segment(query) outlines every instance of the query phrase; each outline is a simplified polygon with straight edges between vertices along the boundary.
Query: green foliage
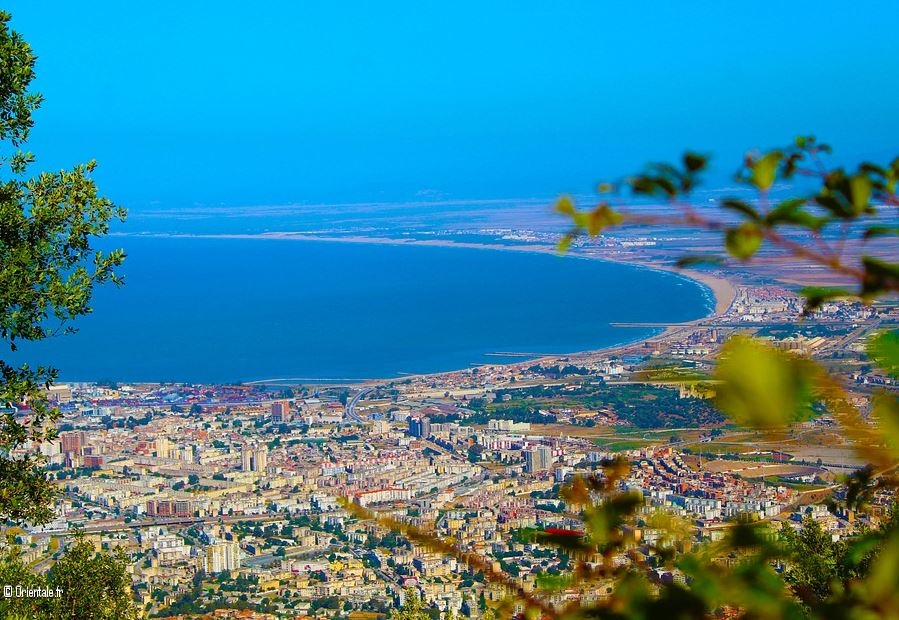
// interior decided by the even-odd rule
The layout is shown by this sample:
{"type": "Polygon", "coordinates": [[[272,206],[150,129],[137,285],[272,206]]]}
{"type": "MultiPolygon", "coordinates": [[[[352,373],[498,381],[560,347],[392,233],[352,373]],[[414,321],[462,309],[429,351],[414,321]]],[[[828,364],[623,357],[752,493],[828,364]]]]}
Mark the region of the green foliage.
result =
{"type": "MultiPolygon", "coordinates": [[[[116,271],[125,258],[121,249],[106,253],[93,250],[94,239],[107,233],[111,219],[123,219],[126,212],[99,194],[91,176],[95,162],[30,178],[25,175],[35,156],[20,149],[33,125],[32,114],[42,102],[41,95],[27,91],[34,76],[35,55],[19,34],[8,28],[9,14],[0,11],[0,144],[7,148],[0,157],[0,341],[13,352],[21,341],[33,341],[74,331],[69,322],[91,311],[90,301],[94,285],[123,282],[116,271]]],[[[56,379],[56,371],[49,367],[14,366],[0,359],[0,515],[0,519],[22,522],[45,523],[53,518],[51,507],[57,489],[42,468],[43,461],[37,451],[23,449],[30,443],[32,447],[55,437],[58,412],[49,406],[45,391],[56,379]]],[[[50,588],[58,597],[13,597],[0,599],[0,616],[7,617],[93,619],[137,617],[131,602],[130,582],[123,557],[95,552],[90,544],[79,538],[72,544],[46,576],[36,574],[22,564],[15,549],[6,549],[0,559],[0,583],[14,587],[50,588]]]]}
{"type": "MultiPolygon", "coordinates": [[[[766,524],[737,523],[724,543],[677,555],[662,544],[653,552],[684,574],[687,583],[657,587],[646,581],[636,559],[625,572],[600,565],[601,576],[616,583],[611,598],[599,606],[574,603],[560,615],[588,615],[592,617],[653,617],[660,613],[682,617],[707,617],[730,610],[743,616],[770,618],[895,616],[899,611],[896,583],[899,572],[899,525],[894,517],[881,529],[848,541],[837,542],[815,522],[808,519],[798,532],[786,526],[776,536],[766,524]],[[724,557],[730,558],[727,571],[712,561],[724,557]],[[774,571],[774,565],[784,566],[782,575],[774,571]]],[[[732,198],[721,201],[722,208],[742,221],[708,219],[683,203],[705,166],[704,158],[685,157],[683,169],[657,164],[625,183],[635,195],[665,197],[681,214],[669,218],[621,213],[621,223],[663,223],[724,231],[723,247],[734,259],[749,260],[766,242],[799,259],[818,264],[859,283],[859,289],[813,287],[803,288],[808,312],[831,298],[856,296],[864,302],[899,289],[899,266],[882,258],[862,254],[854,266],[841,255],[847,227],[838,248],[807,247],[780,234],[784,227],[804,229],[817,235],[830,224],[851,222],[878,214],[876,203],[897,206],[896,184],[899,173],[899,158],[885,168],[864,162],[853,172],[824,168],[820,157],[831,149],[810,138],[799,138],[792,147],[747,157],[737,179],[759,191],[758,205],[732,198]],[[818,177],[821,183],[812,195],[791,198],[768,207],[768,192],[777,181],[800,173],[818,177]]],[[[736,335],[721,349],[715,374],[718,407],[734,422],[756,428],[782,427],[808,416],[816,402],[823,403],[864,455],[875,464],[850,475],[846,483],[845,506],[856,509],[866,506],[875,489],[895,489],[895,479],[882,475],[895,469],[899,454],[899,396],[883,390],[874,396],[871,426],[851,403],[841,382],[810,359],[788,354],[749,338],[736,335]]],[[[536,534],[536,538],[595,559],[629,548],[623,534],[642,504],[642,497],[629,497],[609,485],[621,474],[610,464],[612,471],[601,477],[576,480],[562,493],[568,503],[581,506],[585,532],[570,531],[536,534]]],[[[868,355],[877,366],[896,377],[899,366],[899,332],[891,329],[870,340],[868,355]]],[[[599,233],[584,226],[583,216],[567,198],[558,210],[574,219],[575,229],[565,235],[569,241],[583,230],[593,237],[599,233]]],[[[895,227],[872,225],[863,228],[862,239],[898,235],[895,227]]],[[[718,256],[683,257],[679,266],[722,261],[718,256]]],[[[598,569],[574,571],[589,583],[598,569]]],[[[684,540],[675,533],[669,541],[684,540]]]]}
{"type": "Polygon", "coordinates": [[[415,594],[408,592],[403,605],[399,610],[393,610],[390,616],[390,620],[430,620],[430,616],[423,606],[421,599],[415,594]]]}
{"type": "Polygon", "coordinates": [[[730,419],[743,425],[756,428],[771,428],[785,425],[803,418],[811,411],[814,382],[823,372],[820,367],[809,360],[788,355],[770,346],[744,336],[735,336],[728,340],[720,352],[715,378],[719,382],[716,403],[730,419]]]}
{"type": "MultiPolygon", "coordinates": [[[[106,253],[93,250],[92,240],[107,233],[110,220],[123,219],[126,212],[99,194],[90,174],[97,165],[93,162],[55,173],[43,173],[30,179],[24,175],[34,156],[17,148],[25,142],[33,124],[32,115],[42,101],[41,95],[27,91],[34,76],[35,55],[19,34],[8,28],[9,14],[0,11],[0,143],[13,147],[8,155],[0,156],[0,340],[14,352],[19,341],[41,340],[49,336],[73,331],[70,320],[90,312],[90,300],[95,284],[123,282],[115,270],[125,259],[121,249],[106,253]]],[[[52,438],[58,413],[48,405],[44,390],[56,380],[56,371],[49,367],[13,366],[0,359],[0,403],[6,412],[0,418],[0,516],[15,521],[48,522],[52,517],[49,507],[56,490],[41,470],[42,460],[36,451],[11,459],[9,455],[29,442],[39,443],[52,438]],[[16,414],[19,409],[27,409],[27,416],[16,414]]]]}
{"type": "MultiPolygon", "coordinates": [[[[608,385],[591,381],[576,385],[541,385],[510,389],[497,390],[498,402],[488,403],[482,399],[472,399],[468,406],[476,412],[463,420],[463,424],[486,424],[491,419],[510,419],[516,422],[553,423],[557,421],[556,415],[540,413],[551,409],[580,408],[591,410],[607,410],[615,413],[621,421],[642,428],[700,426],[719,422],[723,419],[708,400],[695,398],[680,398],[678,390],[671,387],[632,384],[618,385],[608,385]],[[504,401],[500,398],[505,394],[512,395],[512,400],[504,401]]],[[[659,374],[653,372],[646,375],[645,380],[699,379],[698,375],[679,373],[675,376],[667,373],[659,374]]]]}
{"type": "Polygon", "coordinates": [[[81,538],[77,538],[46,576],[37,574],[22,564],[15,549],[8,549],[0,559],[0,583],[33,588],[45,588],[53,591],[54,597],[22,597],[0,598],[0,617],[7,618],[14,614],[29,618],[45,618],[49,620],[125,620],[139,617],[132,602],[131,582],[126,570],[126,558],[121,555],[112,555],[104,551],[95,552],[93,545],[81,538]]]}
{"type": "Polygon", "coordinates": [[[725,239],[725,246],[728,252],[736,258],[743,260],[749,259],[757,252],[761,245],[763,238],[760,228],[754,223],[745,222],[737,227],[731,229],[726,232],[725,239]]]}
{"type": "Polygon", "coordinates": [[[899,330],[894,329],[889,331],[884,331],[872,339],[867,349],[868,355],[876,365],[890,374],[894,377],[899,378],[899,330]]]}
{"type": "MultiPolygon", "coordinates": [[[[899,618],[899,511],[894,511],[881,527],[838,542],[815,521],[806,520],[798,531],[791,524],[769,523],[746,517],[728,524],[723,540],[690,547],[694,537],[690,524],[667,512],[647,513],[641,493],[622,490],[631,465],[619,459],[603,463],[601,472],[575,479],[560,491],[568,518],[579,521],[582,527],[517,530],[512,539],[548,546],[567,556],[571,571],[561,576],[540,575],[537,592],[526,592],[504,561],[497,572],[483,558],[463,551],[451,541],[345,503],[347,510],[400,532],[417,545],[456,557],[472,571],[509,594],[497,610],[499,618],[524,610],[525,618],[699,618],[722,617],[769,618],[899,618]],[[645,527],[659,534],[649,543],[636,535],[645,527]],[[670,571],[669,580],[656,578],[660,571],[670,571]]],[[[747,156],[736,178],[759,195],[754,202],[729,197],[719,203],[728,217],[715,220],[686,202],[707,165],[707,157],[688,152],[679,165],[657,164],[619,183],[601,183],[600,194],[616,194],[627,188],[632,195],[661,198],[670,202],[672,215],[643,214],[613,209],[606,195],[593,210],[579,211],[570,197],[560,197],[555,210],[573,221],[574,227],[561,238],[560,247],[564,251],[580,233],[594,237],[611,227],[630,224],[660,224],[720,231],[725,255],[683,257],[679,265],[749,260],[768,245],[796,259],[818,264],[859,285],[856,289],[815,287],[804,288],[808,312],[834,297],[854,297],[864,302],[899,291],[899,266],[882,257],[862,253],[851,261],[842,254],[843,243],[854,230],[862,241],[899,235],[898,229],[870,219],[898,203],[899,157],[886,167],[864,162],[853,170],[826,167],[821,157],[831,150],[811,137],[800,137],[789,147],[747,156]],[[812,192],[770,204],[770,191],[779,183],[800,174],[818,179],[812,192]],[[840,243],[831,248],[819,235],[834,224],[843,233],[840,243]],[[783,233],[788,229],[804,231],[815,241],[807,245],[783,233]]],[[[784,427],[826,409],[870,465],[850,475],[830,502],[844,510],[866,509],[878,491],[894,493],[899,480],[895,473],[899,460],[899,396],[893,391],[876,391],[869,417],[857,408],[841,380],[811,359],[788,353],[744,336],[733,337],[723,346],[713,376],[717,407],[734,423],[760,429],[784,427]]],[[[893,328],[871,339],[867,352],[872,363],[895,377],[899,366],[899,332],[893,328]]],[[[469,403],[481,415],[513,417],[518,408],[546,406],[539,386],[519,392],[510,401],[469,403]]],[[[662,367],[647,372],[691,384],[705,379],[662,367]]],[[[587,405],[590,395],[579,394],[579,404],[587,405]]]]}
{"type": "Polygon", "coordinates": [[[786,581],[801,600],[809,605],[819,605],[831,595],[836,581],[841,580],[841,569],[846,566],[843,560],[845,545],[834,542],[830,534],[824,531],[820,524],[807,517],[802,528],[798,532],[786,526],[781,534],[787,544],[787,549],[790,562],[784,574],[786,581]]]}
{"type": "MultiPolygon", "coordinates": [[[[812,137],[800,136],[788,147],[747,155],[735,181],[758,193],[757,205],[736,197],[726,197],[718,203],[730,217],[714,218],[690,206],[690,194],[700,183],[708,162],[705,156],[687,152],[679,165],[661,163],[651,164],[643,172],[616,183],[600,183],[601,194],[621,194],[627,189],[632,196],[662,198],[672,205],[671,215],[648,215],[613,207],[606,195],[593,210],[580,211],[569,197],[563,196],[557,201],[556,210],[573,221],[573,228],[563,236],[559,246],[564,252],[581,233],[594,237],[609,228],[629,224],[663,224],[723,232],[723,248],[730,257],[743,261],[750,259],[765,246],[775,248],[796,259],[823,266],[858,283],[858,289],[809,287],[803,291],[809,311],[835,296],[854,296],[867,302],[883,294],[899,292],[899,265],[883,257],[870,254],[863,242],[861,253],[851,260],[844,255],[845,241],[854,229],[848,224],[860,222],[862,242],[877,238],[899,236],[899,226],[885,225],[880,215],[890,215],[889,208],[899,205],[896,189],[899,178],[899,157],[885,166],[864,161],[853,170],[840,167],[828,168],[822,158],[832,150],[812,137]],[[811,192],[770,204],[769,192],[779,182],[788,182],[798,175],[815,179],[819,183],[811,192]],[[784,233],[800,230],[815,236],[816,244],[802,244],[784,233]],[[839,228],[836,242],[827,244],[822,232],[839,228]]],[[[722,264],[724,257],[716,255],[683,256],[678,262],[679,267],[707,263],[722,264]]]]}

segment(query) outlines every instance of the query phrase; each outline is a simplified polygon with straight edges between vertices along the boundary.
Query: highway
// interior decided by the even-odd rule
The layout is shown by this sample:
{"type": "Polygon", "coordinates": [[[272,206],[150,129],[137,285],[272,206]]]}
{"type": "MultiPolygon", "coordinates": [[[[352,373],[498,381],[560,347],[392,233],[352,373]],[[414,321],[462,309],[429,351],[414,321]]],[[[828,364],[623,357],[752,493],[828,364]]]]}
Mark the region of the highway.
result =
{"type": "Polygon", "coordinates": [[[330,553],[340,549],[341,545],[330,545],[324,548],[300,549],[296,549],[290,552],[286,552],[284,556],[279,556],[273,553],[268,553],[255,556],[245,556],[241,565],[248,567],[261,567],[278,563],[283,559],[289,560],[293,559],[298,560],[320,558],[326,556],[330,553]]]}
{"type": "MultiPolygon", "coordinates": [[[[147,520],[147,518],[126,523],[122,520],[106,521],[101,524],[92,524],[88,521],[79,529],[87,534],[103,533],[121,531],[130,531],[155,527],[176,526],[188,527],[193,525],[197,525],[251,521],[267,522],[286,519],[283,513],[268,513],[260,515],[212,515],[205,517],[165,517],[147,520]]],[[[77,528],[46,530],[40,533],[63,535],[73,534],[77,528]]]]}
{"type": "Polygon", "coordinates": [[[373,386],[362,390],[352,397],[346,404],[344,417],[347,420],[354,423],[366,423],[363,419],[355,413],[355,408],[358,403],[365,395],[374,390],[373,386]]]}

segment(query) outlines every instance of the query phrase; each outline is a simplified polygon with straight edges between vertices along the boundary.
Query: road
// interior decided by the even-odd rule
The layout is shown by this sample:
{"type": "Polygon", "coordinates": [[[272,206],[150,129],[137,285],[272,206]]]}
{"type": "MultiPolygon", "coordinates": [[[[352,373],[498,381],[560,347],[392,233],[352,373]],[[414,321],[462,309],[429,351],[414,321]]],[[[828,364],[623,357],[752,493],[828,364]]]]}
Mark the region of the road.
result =
{"type": "MultiPolygon", "coordinates": [[[[260,515],[230,515],[226,516],[214,515],[203,517],[163,517],[150,520],[146,519],[136,520],[126,523],[122,520],[106,521],[101,524],[88,522],[79,529],[87,534],[103,533],[121,531],[129,531],[156,527],[173,526],[181,526],[186,527],[197,525],[251,521],[268,522],[286,519],[283,513],[268,514],[260,515]]],[[[56,530],[47,530],[41,533],[69,535],[74,533],[76,528],[69,528],[56,530]]]]}
{"type": "Polygon", "coordinates": [[[58,538],[59,545],[58,549],[48,557],[42,559],[32,566],[32,570],[37,573],[43,573],[62,556],[66,548],[66,543],[63,537],[58,538]]]}
{"type": "Polygon", "coordinates": [[[262,567],[268,565],[279,563],[282,559],[300,559],[321,558],[341,548],[341,545],[331,545],[322,548],[304,549],[299,549],[291,552],[287,552],[284,556],[279,556],[273,553],[268,553],[255,556],[245,556],[242,562],[243,566],[250,567],[262,567]]]}
{"type": "Polygon", "coordinates": [[[348,401],[345,408],[345,419],[355,423],[366,423],[363,419],[355,413],[355,408],[358,403],[365,395],[374,390],[373,386],[364,389],[359,392],[348,401]]]}
{"type": "Polygon", "coordinates": [[[866,322],[860,325],[845,335],[830,340],[821,347],[819,352],[845,352],[849,346],[866,334],[876,330],[882,322],[882,319],[877,318],[866,322]]]}

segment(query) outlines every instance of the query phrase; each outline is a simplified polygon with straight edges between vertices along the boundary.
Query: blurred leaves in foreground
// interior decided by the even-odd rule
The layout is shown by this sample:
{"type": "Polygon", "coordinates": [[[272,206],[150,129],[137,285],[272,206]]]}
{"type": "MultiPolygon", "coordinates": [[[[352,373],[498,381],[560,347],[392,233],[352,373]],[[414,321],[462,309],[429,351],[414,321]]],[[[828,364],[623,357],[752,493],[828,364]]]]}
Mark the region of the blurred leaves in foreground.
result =
{"type": "MultiPolygon", "coordinates": [[[[839,541],[809,517],[797,528],[748,516],[727,523],[721,541],[696,544],[692,524],[670,514],[646,511],[642,493],[629,490],[623,482],[632,465],[621,458],[604,462],[599,473],[576,477],[559,492],[569,516],[583,525],[572,529],[547,528],[528,533],[530,542],[554,548],[571,558],[571,573],[540,580],[536,591],[525,591],[519,581],[478,556],[462,551],[456,543],[348,503],[344,505],[360,519],[373,519],[400,532],[417,545],[458,558],[508,595],[495,611],[499,617],[582,619],[719,618],[899,618],[899,510],[895,501],[878,526],[839,541]],[[637,532],[648,527],[659,534],[650,542],[638,539],[637,532]]],[[[866,162],[852,169],[827,168],[823,159],[832,150],[812,137],[798,137],[790,147],[747,155],[735,178],[758,195],[754,202],[731,196],[719,202],[722,218],[694,208],[688,199],[709,164],[706,155],[687,153],[678,165],[652,164],[641,173],[616,182],[599,183],[600,201],[594,208],[580,211],[567,195],[556,202],[556,211],[571,220],[573,227],[560,239],[559,249],[566,252],[580,235],[596,237],[613,228],[630,225],[660,225],[720,232],[722,252],[681,257],[678,266],[748,261],[769,246],[795,260],[819,265],[856,284],[854,288],[809,286],[802,289],[808,314],[830,299],[849,297],[866,302],[899,292],[899,267],[886,257],[867,254],[845,256],[845,243],[852,240],[863,248],[869,239],[899,236],[899,228],[882,219],[896,216],[899,157],[884,166],[866,162]],[[647,213],[612,206],[613,198],[622,193],[665,200],[668,211],[647,213]],[[769,194],[776,184],[799,176],[815,179],[816,185],[810,192],[774,202],[769,194]],[[825,239],[823,233],[834,226],[838,231],[825,239]]],[[[868,465],[823,491],[817,501],[828,498],[831,510],[865,511],[876,491],[895,495],[899,457],[899,395],[889,388],[875,393],[868,413],[859,409],[843,381],[815,361],[739,334],[724,343],[711,378],[672,367],[648,368],[641,380],[713,384],[718,408],[733,422],[752,429],[778,429],[808,419],[823,406],[868,465]]],[[[899,332],[893,328],[872,336],[867,351],[871,363],[895,378],[899,369],[899,332]]]]}
{"type": "Polygon", "coordinates": [[[799,136],[788,147],[747,155],[735,176],[736,183],[757,194],[756,201],[728,195],[719,200],[717,215],[690,203],[692,191],[701,184],[702,175],[708,168],[708,156],[688,151],[678,164],[652,163],[641,173],[616,181],[599,183],[601,198],[596,206],[581,211],[568,195],[558,199],[555,210],[571,220],[573,226],[559,241],[559,249],[565,252],[580,235],[596,237],[613,228],[630,225],[650,225],[698,229],[722,234],[721,253],[682,256],[677,263],[682,267],[706,263],[725,264],[728,258],[748,262],[764,248],[774,249],[791,259],[817,265],[856,283],[855,291],[839,287],[808,287],[802,291],[809,311],[836,297],[855,297],[864,301],[899,292],[899,266],[888,257],[869,253],[865,244],[872,239],[899,238],[896,216],[899,157],[884,165],[864,161],[853,169],[827,167],[825,159],[832,149],[811,136],[799,136]],[[799,195],[774,202],[771,191],[777,183],[790,183],[799,177],[814,180],[814,188],[799,195]],[[661,212],[641,212],[638,207],[612,206],[616,196],[623,202],[628,198],[656,198],[669,207],[661,212]],[[862,252],[847,256],[848,240],[856,241],[862,252]]]}

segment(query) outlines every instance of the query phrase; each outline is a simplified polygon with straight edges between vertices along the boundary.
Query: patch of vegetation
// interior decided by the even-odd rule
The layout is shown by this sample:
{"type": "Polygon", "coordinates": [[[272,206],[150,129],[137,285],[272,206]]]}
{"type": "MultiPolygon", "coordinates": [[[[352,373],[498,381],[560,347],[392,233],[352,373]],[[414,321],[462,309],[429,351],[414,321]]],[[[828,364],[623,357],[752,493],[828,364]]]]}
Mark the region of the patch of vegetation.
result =
{"type": "Polygon", "coordinates": [[[677,428],[706,426],[721,423],[724,419],[709,400],[689,397],[681,398],[678,389],[644,384],[607,385],[593,381],[570,385],[541,385],[529,387],[497,390],[495,401],[489,403],[482,399],[472,399],[468,407],[476,412],[463,421],[466,425],[486,424],[490,419],[511,419],[517,422],[544,423],[556,423],[560,417],[559,410],[570,409],[610,412],[623,422],[639,428],[677,428]]]}

